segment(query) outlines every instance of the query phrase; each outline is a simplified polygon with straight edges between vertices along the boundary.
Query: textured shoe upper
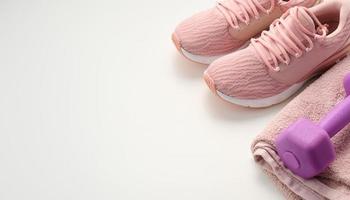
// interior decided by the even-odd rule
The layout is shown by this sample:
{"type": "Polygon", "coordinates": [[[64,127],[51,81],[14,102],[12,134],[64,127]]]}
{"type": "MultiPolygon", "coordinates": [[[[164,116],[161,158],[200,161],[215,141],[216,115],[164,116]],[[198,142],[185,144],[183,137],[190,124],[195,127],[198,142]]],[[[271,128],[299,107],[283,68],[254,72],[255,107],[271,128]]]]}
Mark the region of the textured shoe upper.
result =
{"type": "Polygon", "coordinates": [[[219,10],[215,8],[205,11],[201,12],[182,22],[176,29],[175,33],[179,39],[182,48],[191,53],[198,55],[218,55],[226,53],[231,51],[235,47],[242,44],[242,42],[233,40],[235,39],[229,34],[228,28],[228,24],[225,18],[219,10]]]}
{"type": "Polygon", "coordinates": [[[308,10],[303,7],[296,7],[289,10],[287,14],[271,26],[269,31],[262,34],[261,38],[255,39],[250,46],[244,49],[228,55],[219,59],[210,65],[205,74],[211,78],[215,89],[228,96],[244,99],[254,99],[271,97],[280,93],[293,85],[309,78],[324,67],[324,62],[336,58],[350,43],[350,2],[338,0],[337,0],[317,6],[308,10]],[[338,20],[338,22],[332,25],[327,25],[331,31],[327,32],[325,23],[329,23],[338,20]]]}
{"type": "Polygon", "coordinates": [[[277,0],[226,0],[219,2],[216,7],[199,13],[185,20],[177,26],[175,33],[176,37],[179,41],[181,48],[195,55],[212,56],[224,55],[233,51],[239,48],[248,41],[250,38],[255,36],[268,27],[272,21],[281,16],[285,9],[293,6],[300,5],[311,6],[317,0],[291,0],[287,1],[277,0]]]}
{"type": "Polygon", "coordinates": [[[225,56],[213,62],[206,71],[205,73],[213,80],[216,90],[229,96],[237,97],[247,99],[253,99],[261,97],[268,97],[281,92],[289,86],[279,82],[271,78],[264,63],[256,56],[256,53],[252,46],[248,46],[247,48],[225,56]]]}

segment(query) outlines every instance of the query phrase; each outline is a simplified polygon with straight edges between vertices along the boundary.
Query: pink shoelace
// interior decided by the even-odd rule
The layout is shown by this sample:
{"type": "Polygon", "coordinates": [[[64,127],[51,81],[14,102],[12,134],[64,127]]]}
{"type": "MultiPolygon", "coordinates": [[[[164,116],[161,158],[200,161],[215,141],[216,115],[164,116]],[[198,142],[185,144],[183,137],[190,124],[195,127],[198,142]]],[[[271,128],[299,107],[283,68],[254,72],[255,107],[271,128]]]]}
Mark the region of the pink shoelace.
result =
{"type": "Polygon", "coordinates": [[[298,58],[302,55],[304,51],[307,52],[312,50],[314,46],[314,43],[312,39],[320,39],[325,38],[328,32],[328,29],[326,25],[322,25],[315,15],[307,9],[303,7],[294,7],[281,16],[281,18],[274,21],[270,26],[270,31],[263,31],[260,37],[256,39],[252,39],[251,43],[267,67],[274,71],[280,71],[279,63],[283,63],[287,65],[290,63],[291,59],[290,55],[298,58]],[[311,17],[318,27],[316,33],[309,31],[300,21],[297,16],[299,15],[306,15],[299,10],[302,9],[311,17]],[[292,17],[294,21],[297,25],[295,30],[289,30],[286,20],[287,17],[292,17]],[[296,34],[297,31],[299,34],[299,38],[296,34]]]}
{"type": "Polygon", "coordinates": [[[271,4],[271,7],[267,9],[263,7],[263,5],[257,0],[225,0],[223,1],[219,1],[217,7],[223,14],[227,20],[231,27],[238,29],[241,22],[246,23],[244,24],[249,24],[251,17],[255,17],[256,20],[260,17],[260,13],[266,13],[268,14],[274,9],[275,5],[275,0],[270,0],[271,4]]]}

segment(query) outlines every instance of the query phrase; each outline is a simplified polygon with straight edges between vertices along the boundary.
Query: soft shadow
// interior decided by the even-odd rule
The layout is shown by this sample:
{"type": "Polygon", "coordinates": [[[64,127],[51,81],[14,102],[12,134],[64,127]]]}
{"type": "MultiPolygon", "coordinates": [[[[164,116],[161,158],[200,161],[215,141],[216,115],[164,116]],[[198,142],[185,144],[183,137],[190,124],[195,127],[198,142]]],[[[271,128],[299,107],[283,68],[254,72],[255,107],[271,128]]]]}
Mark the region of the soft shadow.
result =
{"type": "Polygon", "coordinates": [[[208,65],[201,64],[193,62],[189,60],[184,57],[179,53],[178,52],[174,52],[173,57],[173,65],[176,75],[177,75],[182,78],[187,79],[201,79],[204,71],[205,71],[208,66],[208,65]]]}
{"type": "Polygon", "coordinates": [[[205,107],[208,111],[209,114],[214,118],[222,120],[238,120],[245,121],[253,118],[257,118],[264,117],[267,115],[271,115],[278,112],[280,110],[290,101],[288,100],[283,102],[279,104],[266,108],[248,108],[235,105],[225,101],[216,96],[209,92],[208,92],[207,96],[205,100],[205,107]]]}

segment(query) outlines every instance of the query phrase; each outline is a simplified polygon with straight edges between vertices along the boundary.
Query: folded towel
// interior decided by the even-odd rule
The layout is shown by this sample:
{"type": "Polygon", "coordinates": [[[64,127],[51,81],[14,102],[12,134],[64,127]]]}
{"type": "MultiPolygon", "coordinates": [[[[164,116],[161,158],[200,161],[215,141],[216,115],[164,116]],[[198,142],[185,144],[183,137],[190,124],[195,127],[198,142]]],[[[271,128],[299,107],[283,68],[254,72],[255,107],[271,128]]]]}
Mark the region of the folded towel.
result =
{"type": "Polygon", "coordinates": [[[276,137],[282,129],[287,127],[301,117],[305,117],[311,119],[316,123],[338,103],[344,99],[345,93],[343,86],[343,79],[346,74],[350,72],[350,56],[334,66],[309,86],[285,107],[258,137],[253,141],[252,150],[255,161],[259,164],[273,181],[281,190],[287,199],[301,199],[314,200],[325,199],[350,200],[350,126],[345,127],[342,131],[332,138],[336,151],[336,160],[329,166],[325,172],[314,178],[309,180],[305,180],[295,175],[290,171],[284,167],[276,151],[275,144],[276,137]]]}

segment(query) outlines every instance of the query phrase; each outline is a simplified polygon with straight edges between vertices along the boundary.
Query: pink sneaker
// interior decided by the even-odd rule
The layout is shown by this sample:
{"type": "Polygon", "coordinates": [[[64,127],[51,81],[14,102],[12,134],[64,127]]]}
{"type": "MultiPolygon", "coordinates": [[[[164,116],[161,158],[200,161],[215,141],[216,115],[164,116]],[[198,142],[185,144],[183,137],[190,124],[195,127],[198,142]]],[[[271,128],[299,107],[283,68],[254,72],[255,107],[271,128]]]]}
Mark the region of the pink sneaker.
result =
{"type": "Polygon", "coordinates": [[[281,16],[285,11],[291,7],[300,5],[309,7],[315,4],[318,0],[225,0],[218,3],[216,7],[199,13],[181,23],[176,29],[172,36],[173,41],[179,51],[187,58],[193,61],[205,64],[209,64],[216,59],[222,56],[244,47],[249,43],[249,39],[259,34],[270,25],[273,21],[281,16]]]}
{"type": "Polygon", "coordinates": [[[223,57],[217,60],[211,64],[204,74],[204,78],[211,90],[224,100],[236,104],[249,107],[265,107],[282,102],[300,89],[307,80],[332,66],[335,62],[345,57],[350,50],[350,1],[346,0],[330,0],[308,9],[304,7],[296,7],[292,8],[279,19],[272,23],[269,31],[263,31],[259,38],[251,40],[251,44],[246,48],[223,57]]]}

